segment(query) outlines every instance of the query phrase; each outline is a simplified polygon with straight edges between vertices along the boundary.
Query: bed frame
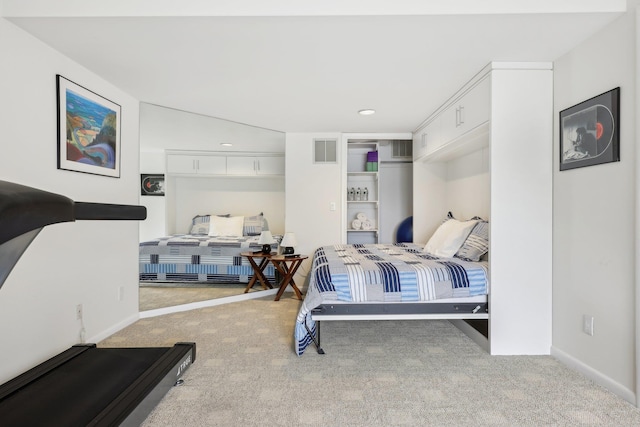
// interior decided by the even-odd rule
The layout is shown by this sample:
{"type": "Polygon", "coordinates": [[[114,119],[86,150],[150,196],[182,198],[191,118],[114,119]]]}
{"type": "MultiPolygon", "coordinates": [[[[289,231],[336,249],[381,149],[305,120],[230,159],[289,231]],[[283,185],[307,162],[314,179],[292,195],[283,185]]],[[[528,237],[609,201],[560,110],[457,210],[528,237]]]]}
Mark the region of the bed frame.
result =
{"type": "MultiPolygon", "coordinates": [[[[316,334],[312,333],[305,321],[305,327],[315,346],[318,354],[326,354],[321,346],[320,335],[320,321],[361,320],[452,320],[489,319],[487,296],[478,297],[462,298],[458,301],[449,300],[445,302],[387,303],[347,303],[339,302],[325,303],[311,310],[311,317],[316,323],[316,334]]],[[[471,337],[475,341],[477,337],[471,337]]]]}

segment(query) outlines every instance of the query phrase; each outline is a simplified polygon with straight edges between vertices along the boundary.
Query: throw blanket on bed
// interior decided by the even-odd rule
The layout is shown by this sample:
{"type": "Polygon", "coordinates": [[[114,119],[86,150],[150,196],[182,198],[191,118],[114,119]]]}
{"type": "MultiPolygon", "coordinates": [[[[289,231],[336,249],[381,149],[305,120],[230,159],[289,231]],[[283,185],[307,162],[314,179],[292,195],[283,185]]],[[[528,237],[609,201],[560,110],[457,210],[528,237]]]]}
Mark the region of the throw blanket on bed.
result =
{"type": "Polygon", "coordinates": [[[398,244],[365,244],[325,246],[316,250],[312,263],[308,291],[297,317],[295,332],[296,354],[301,355],[312,340],[305,326],[315,335],[315,324],[310,315],[311,311],[326,301],[379,302],[427,301],[445,298],[474,296],[487,294],[487,262],[470,262],[457,258],[436,258],[423,252],[423,246],[411,243],[398,244]]]}

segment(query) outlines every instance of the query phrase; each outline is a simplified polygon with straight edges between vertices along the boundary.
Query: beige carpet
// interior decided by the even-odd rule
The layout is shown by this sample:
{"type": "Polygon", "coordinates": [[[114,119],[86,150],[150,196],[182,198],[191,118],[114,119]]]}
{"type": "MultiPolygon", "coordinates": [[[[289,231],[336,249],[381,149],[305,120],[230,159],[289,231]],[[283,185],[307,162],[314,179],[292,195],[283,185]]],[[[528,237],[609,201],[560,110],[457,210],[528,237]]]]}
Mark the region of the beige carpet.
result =
{"type": "MultiPolygon", "coordinates": [[[[168,284],[161,286],[153,286],[141,284],[139,288],[139,310],[144,311],[202,301],[244,294],[245,284],[222,284],[179,286],[168,284]]],[[[256,284],[249,292],[257,292],[262,290],[261,286],[256,284]]]]}
{"type": "Polygon", "coordinates": [[[104,341],[98,346],[170,346],[179,341],[197,342],[196,360],[184,377],[185,385],[172,388],[147,419],[143,426],[395,426],[460,426],[473,425],[524,426],[640,426],[640,410],[547,356],[490,356],[447,321],[380,321],[324,322],[322,328],[325,355],[318,355],[311,347],[300,358],[293,353],[293,329],[299,303],[287,292],[281,301],[263,298],[140,320],[104,341]]]}

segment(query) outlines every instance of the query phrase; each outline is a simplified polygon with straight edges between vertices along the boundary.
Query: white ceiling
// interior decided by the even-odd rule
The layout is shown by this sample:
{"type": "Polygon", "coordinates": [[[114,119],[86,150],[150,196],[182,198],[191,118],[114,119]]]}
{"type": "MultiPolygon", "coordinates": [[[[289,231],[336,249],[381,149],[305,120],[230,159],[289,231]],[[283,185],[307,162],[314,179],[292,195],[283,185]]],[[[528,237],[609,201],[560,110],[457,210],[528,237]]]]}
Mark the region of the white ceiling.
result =
{"type": "MultiPolygon", "coordinates": [[[[46,2],[42,0],[5,0],[0,11],[10,21],[138,99],[144,102],[286,132],[407,132],[413,130],[460,86],[491,61],[553,61],[620,15],[622,0],[584,0],[596,13],[533,13],[465,14],[464,10],[447,14],[396,14],[382,10],[373,14],[358,13],[363,9],[329,13],[307,12],[294,16],[251,16],[251,8],[235,14],[224,8],[224,16],[199,16],[189,8],[189,16],[173,16],[164,9],[162,14],[141,13],[140,9],[118,10],[119,17],[97,9],[84,13],[79,1],[46,2]],[[372,116],[358,116],[357,110],[373,107],[378,112],[372,116]],[[598,9],[592,6],[607,2],[612,8],[598,9]],[[70,6],[66,15],[64,7],[53,10],[51,4],[70,6]]],[[[580,2],[554,0],[554,5],[567,3],[575,9],[580,2]]],[[[381,1],[371,1],[372,5],[380,6],[381,1]]],[[[502,3],[498,0],[484,1],[490,3],[502,3]]],[[[398,5],[416,2],[405,0],[398,5]]],[[[512,7],[516,1],[504,2],[512,7]]]]}

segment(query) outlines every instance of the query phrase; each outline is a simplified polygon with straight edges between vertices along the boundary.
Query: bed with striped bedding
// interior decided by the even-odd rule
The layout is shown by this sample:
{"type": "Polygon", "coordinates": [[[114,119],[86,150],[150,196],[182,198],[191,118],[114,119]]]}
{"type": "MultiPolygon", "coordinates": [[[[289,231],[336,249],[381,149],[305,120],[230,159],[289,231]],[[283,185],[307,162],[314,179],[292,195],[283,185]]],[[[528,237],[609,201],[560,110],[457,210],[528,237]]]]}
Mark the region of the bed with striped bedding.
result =
{"type": "MultiPolygon", "coordinates": [[[[412,304],[417,307],[426,305],[417,303],[463,300],[484,296],[485,303],[488,290],[487,262],[472,262],[457,258],[437,258],[424,252],[423,246],[411,243],[394,244],[353,244],[326,246],[317,249],[313,257],[308,290],[297,317],[295,329],[295,351],[299,356],[317,337],[316,320],[312,317],[319,307],[337,305],[342,303],[365,304],[412,304]]],[[[468,318],[477,317],[477,312],[469,312],[468,318]]]]}
{"type": "MultiPolygon", "coordinates": [[[[259,236],[246,236],[212,237],[205,235],[178,234],[173,236],[163,237],[140,243],[139,248],[139,281],[144,284],[170,282],[195,283],[248,283],[253,274],[253,270],[247,259],[241,256],[241,252],[257,251],[261,249],[262,245],[258,243],[259,236]]],[[[271,280],[275,280],[275,269],[271,264],[264,269],[265,276],[271,280]]],[[[272,250],[276,252],[281,236],[274,236],[277,242],[272,245],[272,250]]]]}

